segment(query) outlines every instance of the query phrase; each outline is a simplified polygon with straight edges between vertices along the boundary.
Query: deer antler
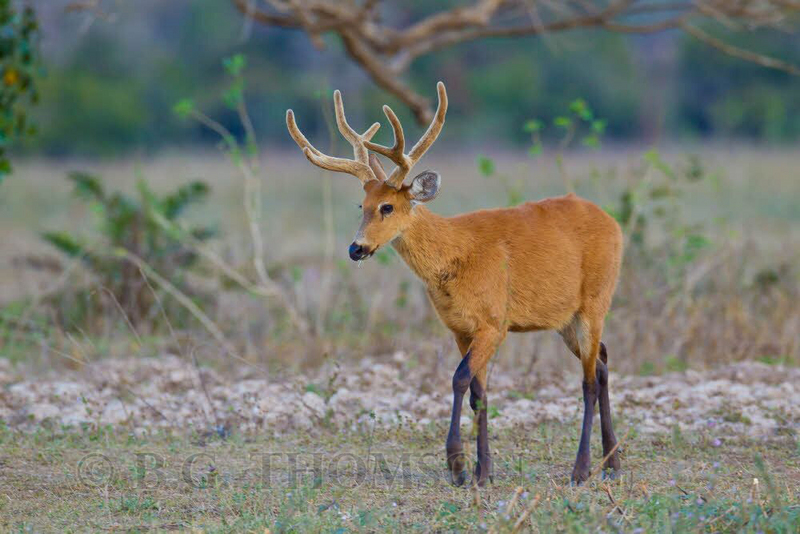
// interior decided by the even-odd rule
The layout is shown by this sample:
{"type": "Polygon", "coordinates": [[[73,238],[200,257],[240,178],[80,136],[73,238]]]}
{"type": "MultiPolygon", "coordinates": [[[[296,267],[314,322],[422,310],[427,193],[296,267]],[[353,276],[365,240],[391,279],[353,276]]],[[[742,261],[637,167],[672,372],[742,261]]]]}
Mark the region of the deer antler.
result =
{"type": "Polygon", "coordinates": [[[368,149],[364,146],[375,134],[380,127],[380,123],[375,123],[362,134],[358,134],[347,122],[344,110],[340,91],[336,90],[334,94],[335,113],[338,129],[345,139],[353,146],[354,154],[354,160],[329,156],[322,153],[309,142],[299,129],[294,118],[294,114],[291,109],[287,110],[286,119],[287,127],[291,136],[301,149],[309,161],[318,166],[328,170],[350,174],[355,176],[363,183],[378,179],[370,165],[368,149]]]}
{"type": "Polygon", "coordinates": [[[387,105],[383,105],[383,110],[393,129],[395,142],[392,147],[383,146],[367,140],[364,144],[366,148],[386,157],[396,164],[396,168],[392,172],[386,182],[396,188],[401,187],[405,178],[412,168],[436,140],[443,127],[448,104],[447,94],[444,84],[440,80],[437,84],[438,98],[438,105],[436,113],[430,125],[427,130],[406,156],[405,152],[405,140],[402,125],[393,110],[387,105]]]}

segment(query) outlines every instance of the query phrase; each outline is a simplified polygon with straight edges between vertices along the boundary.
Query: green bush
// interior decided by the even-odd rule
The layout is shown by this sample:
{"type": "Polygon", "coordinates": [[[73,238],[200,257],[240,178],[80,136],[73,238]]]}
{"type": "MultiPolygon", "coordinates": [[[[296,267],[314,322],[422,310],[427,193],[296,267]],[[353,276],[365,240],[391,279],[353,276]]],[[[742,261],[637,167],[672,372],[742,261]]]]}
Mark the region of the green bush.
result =
{"type": "MultiPolygon", "coordinates": [[[[112,295],[134,326],[155,318],[158,311],[155,291],[137,265],[128,260],[129,255],[139,259],[185,293],[194,295],[186,280],[186,272],[197,262],[197,256],[181,239],[183,235],[174,235],[170,226],[163,222],[174,223],[189,206],[205,200],[210,188],[203,182],[195,181],[181,186],[171,193],[158,196],[143,179],[137,183],[138,197],[129,196],[119,192],[108,193],[99,178],[82,172],[72,172],[67,178],[75,184],[75,195],[90,203],[98,219],[97,234],[91,242],[68,232],[60,231],[47,232],[42,236],[47,242],[68,256],[80,259],[97,280],[97,284],[112,295]]],[[[88,315],[86,306],[78,306],[63,320],[68,325],[85,322],[88,315]]],[[[214,231],[206,227],[194,227],[184,230],[196,240],[203,241],[214,235],[214,231]]],[[[98,305],[97,298],[88,298],[88,306],[98,305]]],[[[102,291],[89,293],[98,297],[102,291]]]]}

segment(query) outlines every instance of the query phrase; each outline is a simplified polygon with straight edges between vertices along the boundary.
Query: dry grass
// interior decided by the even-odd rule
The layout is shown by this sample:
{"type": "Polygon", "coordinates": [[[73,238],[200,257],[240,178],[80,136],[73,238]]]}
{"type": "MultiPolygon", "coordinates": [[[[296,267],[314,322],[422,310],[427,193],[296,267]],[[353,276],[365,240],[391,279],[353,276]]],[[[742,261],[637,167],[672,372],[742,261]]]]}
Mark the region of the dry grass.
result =
{"type": "Polygon", "coordinates": [[[319,429],[282,438],[234,435],[224,440],[212,435],[181,436],[163,432],[135,435],[105,427],[74,431],[43,429],[30,435],[0,430],[2,486],[0,490],[0,528],[7,531],[200,530],[207,532],[259,531],[264,532],[396,531],[400,530],[509,532],[527,508],[531,514],[519,526],[526,531],[712,532],[792,532],[800,523],[797,443],[791,439],[756,440],[740,435],[719,448],[701,434],[662,436],[628,436],[623,445],[624,474],[616,480],[595,479],[576,489],[567,482],[577,438],[573,428],[545,424],[527,433],[516,429],[494,432],[495,480],[486,490],[454,489],[446,480],[442,457],[444,426],[374,428],[368,424],[352,432],[319,429]],[[510,502],[519,487],[524,491],[514,503],[510,502]]]}
{"type": "MultiPolygon", "coordinates": [[[[800,312],[797,306],[800,213],[794,200],[800,196],[800,185],[793,179],[797,153],[714,149],[701,153],[708,179],[683,188],[679,201],[683,220],[700,224],[712,244],[686,265],[675,268],[669,247],[672,229],[651,224],[652,245],[642,249],[629,248],[618,292],[605,332],[613,368],[628,373],[655,373],[753,358],[796,365],[800,354],[800,312]]],[[[342,361],[397,349],[415,352],[427,360],[442,352],[456,365],[448,332],[439,324],[421,286],[392,250],[358,267],[346,258],[346,249],[359,217],[360,192],[354,179],[318,172],[294,152],[269,154],[265,159],[263,230],[269,271],[313,328],[315,334],[299,338],[275,301],[251,296],[228,285],[213,264],[197,275],[199,284],[216,295],[215,304],[202,310],[221,330],[242,358],[271,370],[313,366],[329,356],[342,361]],[[326,182],[331,188],[331,205],[324,203],[326,182]],[[325,225],[327,207],[331,208],[331,226],[325,225]]],[[[138,332],[137,343],[113,301],[97,312],[89,325],[54,324],[52,307],[42,305],[30,313],[30,298],[55,285],[56,309],[60,290],[93,284],[88,276],[59,258],[36,239],[37,232],[58,227],[89,231],[93,215],[69,196],[62,174],[72,168],[94,170],[122,189],[132,189],[137,175],[144,175],[160,190],[190,178],[207,179],[213,188],[212,202],[190,216],[219,226],[223,237],[214,244],[215,252],[253,280],[246,218],[241,207],[242,186],[235,172],[220,155],[174,155],[141,162],[56,164],[37,161],[20,164],[18,174],[4,185],[3,208],[0,212],[0,237],[4,242],[0,271],[0,298],[5,304],[0,334],[0,352],[43,368],[73,364],[58,353],[96,357],[188,351],[212,339],[201,325],[172,334],[154,309],[158,330],[138,332]],[[26,309],[25,324],[13,321],[26,309]],[[73,267],[69,276],[58,278],[64,268],[73,267]]],[[[444,192],[432,208],[443,214],[504,204],[506,194],[496,179],[479,177],[472,158],[449,157],[426,163],[444,175],[444,192]]],[[[568,169],[578,185],[578,192],[604,205],[613,205],[629,174],[642,165],[640,151],[611,152],[600,155],[575,155],[568,159],[568,169]]],[[[511,335],[497,358],[498,365],[548,372],[561,367],[567,353],[555,335],[511,335]]],[[[530,199],[559,193],[563,185],[551,160],[532,161],[505,154],[498,158],[497,168],[530,199]]],[[[680,165],[686,154],[677,150],[666,158],[680,165]]],[[[221,357],[219,365],[241,365],[241,359],[221,357]]],[[[70,300],[61,300],[62,313],[69,310],[70,300]]]]}

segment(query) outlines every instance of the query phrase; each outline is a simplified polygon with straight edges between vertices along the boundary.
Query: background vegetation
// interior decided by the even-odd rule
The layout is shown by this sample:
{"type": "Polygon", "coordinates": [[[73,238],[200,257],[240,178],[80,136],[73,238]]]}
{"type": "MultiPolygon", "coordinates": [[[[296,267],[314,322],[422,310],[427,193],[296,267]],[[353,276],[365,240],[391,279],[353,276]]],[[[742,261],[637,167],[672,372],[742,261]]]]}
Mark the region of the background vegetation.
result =
{"type": "MultiPolygon", "coordinates": [[[[216,98],[225,76],[217,66],[222,58],[241,52],[249,58],[248,91],[254,124],[264,140],[280,144],[290,143],[283,126],[283,111],[290,106],[304,119],[304,130],[311,135],[325,134],[319,111],[319,98],[337,87],[364,107],[351,110],[355,121],[378,120],[387,97],[347,60],[338,39],[325,37],[326,52],[315,49],[303,32],[246,24],[230,2],[211,0],[117,3],[114,21],[78,13],[65,16],[61,4],[36,2],[41,14],[48,76],[42,81],[42,103],[37,112],[40,134],[27,148],[50,155],[118,155],[143,150],[162,150],[167,146],[215,143],[215,136],[203,128],[183,125],[169,112],[174,102],[189,95],[236,133],[236,117],[216,98]]],[[[550,121],[573,100],[582,96],[608,121],[607,137],[615,143],[687,142],[702,139],[789,143],[800,137],[800,78],[729,57],[677,31],[635,37],[588,29],[538,38],[493,39],[468,44],[417,60],[410,74],[411,85],[428,96],[439,78],[447,79],[452,108],[443,144],[524,143],[523,121],[533,115],[550,121]]],[[[767,31],[729,34],[730,42],[795,63],[800,62],[800,35],[767,31]]],[[[412,19],[427,12],[426,2],[409,2],[401,18],[412,19]]],[[[403,106],[388,100],[406,122],[411,122],[403,106]]]]}

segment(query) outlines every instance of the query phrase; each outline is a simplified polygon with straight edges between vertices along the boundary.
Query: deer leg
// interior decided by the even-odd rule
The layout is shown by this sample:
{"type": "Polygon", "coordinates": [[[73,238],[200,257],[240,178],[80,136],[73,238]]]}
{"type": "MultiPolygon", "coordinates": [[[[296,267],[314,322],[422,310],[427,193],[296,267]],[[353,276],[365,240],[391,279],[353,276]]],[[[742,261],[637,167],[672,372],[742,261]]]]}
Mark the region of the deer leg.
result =
{"type": "MultiPolygon", "coordinates": [[[[453,390],[454,398],[451,422],[446,445],[448,463],[452,484],[459,486],[466,481],[465,462],[459,429],[463,397],[475,377],[485,371],[489,360],[493,355],[498,345],[503,339],[505,332],[498,329],[489,327],[482,330],[473,337],[466,354],[459,365],[453,377],[453,390]]],[[[484,426],[483,437],[480,432],[478,438],[479,460],[482,456],[486,460],[487,476],[490,468],[490,461],[488,455],[488,433],[486,429],[486,415],[484,410],[483,416],[484,426]]],[[[479,377],[478,382],[485,397],[485,380],[479,377]]],[[[464,340],[457,339],[460,349],[464,350],[464,340]]],[[[478,418],[480,430],[480,414],[478,418]]]]}
{"type": "Polygon", "coordinates": [[[578,353],[583,369],[583,384],[584,414],[580,441],[577,455],[571,478],[573,483],[579,484],[587,480],[591,473],[591,459],[590,446],[594,409],[600,389],[597,374],[597,367],[602,329],[602,319],[598,321],[588,321],[583,317],[577,317],[572,323],[572,340],[577,342],[578,353]]]}
{"type": "Polygon", "coordinates": [[[620,463],[618,455],[618,450],[616,450],[617,442],[613,429],[609,397],[608,384],[607,352],[604,344],[600,342],[600,360],[597,364],[597,374],[599,390],[598,396],[601,426],[603,450],[603,456],[608,458],[603,467],[605,469],[611,469],[616,472],[620,469],[620,463]]]}
{"type": "Polygon", "coordinates": [[[470,349],[461,361],[452,379],[453,395],[453,403],[450,427],[446,443],[447,461],[452,483],[457,486],[463,485],[466,480],[465,461],[460,434],[460,421],[463,398],[472,380],[472,374],[469,367],[469,361],[472,353],[470,349]]]}
{"type": "Polygon", "coordinates": [[[470,384],[470,405],[475,414],[475,421],[477,428],[476,446],[477,450],[477,462],[475,466],[474,476],[474,480],[477,485],[481,487],[485,485],[487,479],[492,481],[492,465],[488,442],[488,417],[487,413],[488,405],[488,398],[486,392],[486,367],[485,367],[475,375],[470,384]]]}
{"type": "Polygon", "coordinates": [[[580,484],[589,478],[591,466],[591,459],[590,446],[594,407],[597,400],[598,390],[597,380],[596,378],[590,382],[583,381],[584,415],[578,452],[572,474],[571,481],[576,484],[580,484]]]}

